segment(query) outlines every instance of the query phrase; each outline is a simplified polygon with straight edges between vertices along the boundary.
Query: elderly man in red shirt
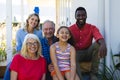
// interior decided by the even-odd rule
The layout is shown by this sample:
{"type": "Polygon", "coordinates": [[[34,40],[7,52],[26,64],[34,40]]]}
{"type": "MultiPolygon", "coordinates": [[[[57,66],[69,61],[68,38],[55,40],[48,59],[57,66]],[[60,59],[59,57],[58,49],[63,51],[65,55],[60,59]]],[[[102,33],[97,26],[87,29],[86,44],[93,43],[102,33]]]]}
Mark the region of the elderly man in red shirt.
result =
{"type": "Polygon", "coordinates": [[[87,61],[91,61],[92,64],[90,73],[90,77],[91,79],[89,80],[97,80],[97,76],[96,75],[98,71],[98,65],[99,59],[105,57],[107,53],[107,50],[105,42],[103,37],[99,31],[99,30],[96,26],[86,23],[87,15],[86,9],[83,7],[78,7],[75,12],[75,15],[76,23],[69,27],[70,30],[73,36],[75,41],[76,55],[77,72],[80,77],[81,77],[80,66],[80,64],[79,66],[80,62],[87,61]],[[94,38],[96,42],[92,43],[93,42],[93,38],[94,38]]]}

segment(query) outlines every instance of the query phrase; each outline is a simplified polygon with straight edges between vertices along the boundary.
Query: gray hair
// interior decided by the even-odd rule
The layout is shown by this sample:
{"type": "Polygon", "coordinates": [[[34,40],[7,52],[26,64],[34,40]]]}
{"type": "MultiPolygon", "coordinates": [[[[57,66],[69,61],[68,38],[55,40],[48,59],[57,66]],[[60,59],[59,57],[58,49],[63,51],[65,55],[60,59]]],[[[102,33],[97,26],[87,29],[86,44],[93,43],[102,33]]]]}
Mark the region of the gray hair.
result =
{"type": "Polygon", "coordinates": [[[54,28],[55,28],[55,23],[53,21],[48,20],[44,21],[44,22],[42,26],[43,29],[44,25],[44,24],[49,23],[51,23],[54,28]]]}

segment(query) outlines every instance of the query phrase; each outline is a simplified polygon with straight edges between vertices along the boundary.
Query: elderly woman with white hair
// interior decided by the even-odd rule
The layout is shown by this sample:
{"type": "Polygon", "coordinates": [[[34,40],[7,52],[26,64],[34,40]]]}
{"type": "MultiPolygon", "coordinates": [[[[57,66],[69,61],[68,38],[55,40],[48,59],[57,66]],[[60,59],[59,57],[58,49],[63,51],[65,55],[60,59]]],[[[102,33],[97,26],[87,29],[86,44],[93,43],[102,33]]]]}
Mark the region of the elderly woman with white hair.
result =
{"type": "Polygon", "coordinates": [[[10,66],[11,76],[11,80],[45,80],[46,68],[46,62],[44,58],[43,56],[42,58],[41,51],[41,44],[38,37],[36,35],[32,34],[27,34],[25,37],[24,41],[23,42],[22,48],[20,53],[15,55],[10,66]]]}

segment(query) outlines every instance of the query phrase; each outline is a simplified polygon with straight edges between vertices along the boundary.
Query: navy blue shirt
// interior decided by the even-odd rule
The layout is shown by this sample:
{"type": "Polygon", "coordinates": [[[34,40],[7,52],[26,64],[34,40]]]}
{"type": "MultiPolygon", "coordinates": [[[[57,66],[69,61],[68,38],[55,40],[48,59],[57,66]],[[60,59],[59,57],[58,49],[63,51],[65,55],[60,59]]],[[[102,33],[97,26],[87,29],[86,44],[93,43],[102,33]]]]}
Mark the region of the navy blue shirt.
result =
{"type": "MultiPolygon", "coordinates": [[[[50,64],[51,63],[50,54],[50,44],[49,46],[48,41],[45,37],[41,40],[42,48],[42,54],[45,58],[47,62],[47,64],[50,64]]],[[[53,43],[55,43],[56,37],[54,35],[52,39],[53,41],[53,43]]]]}

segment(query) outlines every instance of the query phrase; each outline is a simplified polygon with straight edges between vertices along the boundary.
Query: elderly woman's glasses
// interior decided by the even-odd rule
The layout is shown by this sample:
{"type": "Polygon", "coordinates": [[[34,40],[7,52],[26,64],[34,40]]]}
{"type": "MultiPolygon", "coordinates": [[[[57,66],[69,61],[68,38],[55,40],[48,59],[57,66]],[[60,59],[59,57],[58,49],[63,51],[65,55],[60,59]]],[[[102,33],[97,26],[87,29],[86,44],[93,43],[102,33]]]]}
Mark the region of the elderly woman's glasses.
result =
{"type": "Polygon", "coordinates": [[[30,43],[32,42],[27,42],[27,46],[33,46],[31,45],[36,46],[38,45],[38,42],[30,43]]]}

